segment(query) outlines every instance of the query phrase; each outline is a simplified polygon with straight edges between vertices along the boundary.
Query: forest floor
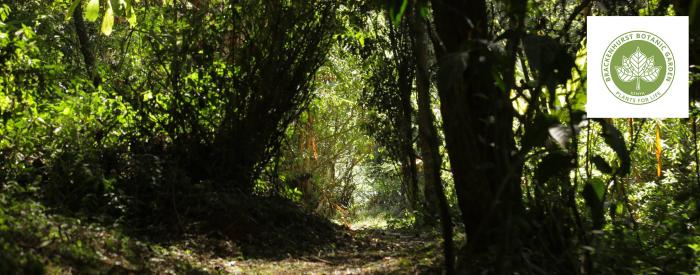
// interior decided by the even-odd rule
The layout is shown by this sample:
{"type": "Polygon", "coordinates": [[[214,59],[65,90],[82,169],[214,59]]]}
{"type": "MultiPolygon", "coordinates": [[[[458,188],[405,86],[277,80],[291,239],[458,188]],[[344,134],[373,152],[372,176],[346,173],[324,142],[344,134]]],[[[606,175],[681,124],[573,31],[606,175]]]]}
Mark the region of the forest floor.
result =
{"type": "Polygon", "coordinates": [[[436,246],[437,236],[429,233],[423,233],[373,228],[348,230],[347,234],[351,235],[352,240],[348,245],[335,249],[319,251],[316,255],[310,255],[299,257],[289,257],[282,259],[251,259],[238,262],[227,272],[260,273],[268,274],[291,273],[342,274],[411,273],[439,273],[440,251],[436,246]]]}
{"type": "Polygon", "coordinates": [[[321,244],[315,243],[308,248],[298,249],[289,243],[306,243],[303,239],[289,240],[286,244],[275,241],[256,239],[243,243],[225,238],[215,238],[202,234],[187,234],[178,238],[165,241],[155,241],[151,238],[127,233],[117,227],[52,213],[40,203],[33,201],[8,201],[0,195],[0,270],[2,274],[218,274],[333,274],[438,273],[442,262],[439,235],[432,231],[419,231],[407,229],[390,229],[386,227],[354,225],[337,226],[332,238],[321,244]]]}

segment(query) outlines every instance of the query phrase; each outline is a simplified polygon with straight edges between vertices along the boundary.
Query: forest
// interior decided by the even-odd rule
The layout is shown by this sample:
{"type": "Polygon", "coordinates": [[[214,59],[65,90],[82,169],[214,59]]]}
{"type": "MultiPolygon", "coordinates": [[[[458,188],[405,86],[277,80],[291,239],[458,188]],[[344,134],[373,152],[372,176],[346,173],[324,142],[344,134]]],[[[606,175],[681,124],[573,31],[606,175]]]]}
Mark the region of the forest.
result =
{"type": "Polygon", "coordinates": [[[700,105],[700,0],[52,0],[1,0],[0,11],[0,274],[700,274],[700,163],[697,128],[700,105]],[[587,20],[591,16],[690,16],[689,119],[594,119],[586,117],[587,20]]]}

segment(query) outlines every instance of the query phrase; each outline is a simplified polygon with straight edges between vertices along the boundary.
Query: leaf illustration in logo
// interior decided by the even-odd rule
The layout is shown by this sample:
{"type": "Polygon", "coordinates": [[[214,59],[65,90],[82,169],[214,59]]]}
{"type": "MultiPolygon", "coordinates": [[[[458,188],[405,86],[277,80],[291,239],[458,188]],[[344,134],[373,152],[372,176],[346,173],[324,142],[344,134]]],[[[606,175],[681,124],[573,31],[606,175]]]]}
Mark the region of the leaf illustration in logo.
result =
{"type": "Polygon", "coordinates": [[[630,82],[636,79],[636,90],[640,91],[640,81],[649,82],[654,82],[658,77],[662,66],[654,66],[654,56],[648,57],[637,47],[634,53],[628,57],[623,56],[622,66],[615,66],[619,78],[624,82],[630,82]]]}

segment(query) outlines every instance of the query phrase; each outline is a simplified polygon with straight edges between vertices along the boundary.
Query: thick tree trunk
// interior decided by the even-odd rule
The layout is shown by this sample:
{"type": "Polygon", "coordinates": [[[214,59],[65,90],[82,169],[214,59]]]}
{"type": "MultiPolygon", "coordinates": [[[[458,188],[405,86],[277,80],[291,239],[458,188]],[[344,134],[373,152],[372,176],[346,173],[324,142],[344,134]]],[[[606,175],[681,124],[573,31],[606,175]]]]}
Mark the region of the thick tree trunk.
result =
{"type": "Polygon", "coordinates": [[[449,208],[442,184],[440,174],[442,161],[439,150],[439,140],[436,128],[434,124],[434,117],[431,106],[430,84],[429,69],[433,60],[426,23],[419,13],[418,9],[414,8],[409,18],[413,35],[413,48],[416,59],[416,80],[418,104],[418,123],[419,127],[418,142],[423,163],[423,171],[426,209],[430,218],[439,215],[443,232],[445,264],[446,270],[449,275],[453,272],[454,264],[453,241],[453,231],[451,218],[449,214],[449,208]]]}
{"type": "Polygon", "coordinates": [[[468,238],[460,265],[464,267],[484,264],[482,256],[493,250],[499,259],[498,273],[513,269],[519,235],[518,223],[524,211],[521,198],[520,173],[522,166],[515,158],[516,149],[513,134],[513,112],[508,93],[495,86],[496,80],[492,71],[497,58],[481,40],[489,40],[485,0],[464,0],[447,3],[433,0],[434,15],[438,34],[447,53],[440,54],[440,67],[438,84],[446,141],[458,199],[468,238]]]}

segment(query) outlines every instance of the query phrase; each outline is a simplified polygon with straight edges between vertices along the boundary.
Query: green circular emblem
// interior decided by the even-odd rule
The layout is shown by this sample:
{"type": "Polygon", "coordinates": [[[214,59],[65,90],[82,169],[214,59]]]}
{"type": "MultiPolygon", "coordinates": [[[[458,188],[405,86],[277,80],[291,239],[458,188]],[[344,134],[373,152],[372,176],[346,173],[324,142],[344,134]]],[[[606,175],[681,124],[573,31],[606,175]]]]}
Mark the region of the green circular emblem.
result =
{"type": "Polygon", "coordinates": [[[650,103],[662,97],[670,87],[674,77],[674,69],[675,61],[670,48],[661,38],[654,34],[644,31],[631,31],[623,34],[614,39],[608,46],[603,55],[601,69],[604,82],[609,91],[617,98],[624,102],[638,105],[650,103]]]}

